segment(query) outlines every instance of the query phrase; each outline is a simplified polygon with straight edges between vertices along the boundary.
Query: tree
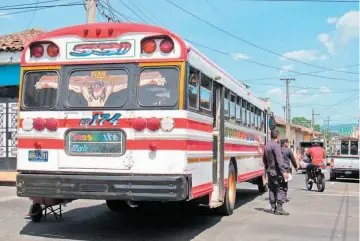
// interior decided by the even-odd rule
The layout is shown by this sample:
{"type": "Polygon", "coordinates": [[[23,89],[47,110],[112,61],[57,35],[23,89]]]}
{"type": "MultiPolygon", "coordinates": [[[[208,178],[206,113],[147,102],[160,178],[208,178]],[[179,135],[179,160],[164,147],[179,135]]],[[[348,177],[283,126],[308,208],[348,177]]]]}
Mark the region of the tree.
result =
{"type": "MultiPolygon", "coordinates": [[[[295,117],[292,119],[292,123],[298,125],[305,126],[303,127],[311,128],[311,120],[307,119],[304,117],[295,117]]],[[[314,130],[320,132],[321,130],[321,129],[319,124],[315,124],[314,126],[314,130]]]]}

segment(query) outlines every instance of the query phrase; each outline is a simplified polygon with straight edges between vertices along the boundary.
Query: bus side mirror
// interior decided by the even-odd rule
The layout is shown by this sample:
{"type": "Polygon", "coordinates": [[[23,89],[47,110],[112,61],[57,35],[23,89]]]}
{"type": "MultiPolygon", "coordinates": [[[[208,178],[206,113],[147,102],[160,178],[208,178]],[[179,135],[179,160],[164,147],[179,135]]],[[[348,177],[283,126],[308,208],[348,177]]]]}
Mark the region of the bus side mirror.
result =
{"type": "Polygon", "coordinates": [[[275,119],[273,115],[272,114],[269,118],[269,126],[270,130],[274,130],[276,126],[276,124],[275,119]]]}

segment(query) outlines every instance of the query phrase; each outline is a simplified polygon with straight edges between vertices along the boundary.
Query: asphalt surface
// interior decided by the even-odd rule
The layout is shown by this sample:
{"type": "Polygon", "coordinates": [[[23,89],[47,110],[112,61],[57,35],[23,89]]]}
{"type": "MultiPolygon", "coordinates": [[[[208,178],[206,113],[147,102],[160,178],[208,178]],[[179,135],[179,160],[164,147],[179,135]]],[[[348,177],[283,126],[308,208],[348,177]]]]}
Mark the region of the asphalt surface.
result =
{"type": "Polygon", "coordinates": [[[287,240],[291,241],[324,240],[359,241],[359,180],[341,180],[334,182],[327,181],[325,192],[305,191],[304,175],[299,173],[295,175],[290,185],[289,196],[292,200],[284,206],[285,210],[290,212],[290,216],[276,216],[269,213],[269,205],[266,199],[267,194],[259,195],[255,186],[247,183],[238,185],[236,210],[232,216],[222,217],[204,208],[190,210],[179,205],[171,206],[149,207],[143,210],[133,210],[129,213],[120,214],[109,211],[104,201],[89,201],[79,200],[69,204],[64,209],[64,216],[62,221],[56,221],[52,215],[38,223],[33,223],[24,216],[30,205],[30,200],[16,197],[15,187],[8,187],[0,186],[0,241],[11,240],[17,241],[30,240],[82,240],[151,241],[172,240],[185,241],[193,240],[200,241],[243,241],[264,241],[287,240]]]}

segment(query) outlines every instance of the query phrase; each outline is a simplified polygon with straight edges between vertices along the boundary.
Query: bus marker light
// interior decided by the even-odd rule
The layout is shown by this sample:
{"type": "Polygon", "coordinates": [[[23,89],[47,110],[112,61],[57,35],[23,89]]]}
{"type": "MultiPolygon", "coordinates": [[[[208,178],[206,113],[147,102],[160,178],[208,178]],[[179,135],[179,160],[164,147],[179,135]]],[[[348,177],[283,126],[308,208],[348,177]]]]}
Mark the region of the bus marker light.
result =
{"type": "Polygon", "coordinates": [[[168,39],[165,39],[161,41],[160,46],[160,50],[164,53],[169,53],[174,49],[174,45],[172,41],[168,39]]]}
{"type": "Polygon", "coordinates": [[[153,53],[156,49],[156,42],[154,40],[150,39],[145,41],[144,41],[142,45],[142,48],[143,52],[148,53],[146,54],[150,54],[153,53]]]}
{"type": "Polygon", "coordinates": [[[31,56],[32,57],[39,58],[43,56],[44,52],[44,47],[42,45],[38,44],[34,45],[33,45],[30,50],[31,56]]]}
{"type": "Polygon", "coordinates": [[[171,131],[174,127],[174,121],[173,119],[169,117],[166,117],[162,119],[160,123],[161,124],[161,128],[165,131],[171,131]]]}
{"type": "Polygon", "coordinates": [[[45,121],[41,118],[37,118],[35,119],[34,120],[33,125],[35,130],[41,131],[42,130],[45,128],[45,121]]]}
{"type": "Polygon", "coordinates": [[[59,50],[58,46],[52,43],[48,45],[47,50],[47,54],[51,57],[55,57],[59,54],[59,50]]]}
{"type": "Polygon", "coordinates": [[[23,130],[27,131],[31,131],[34,127],[33,123],[34,125],[34,123],[33,119],[29,118],[25,118],[22,123],[22,126],[23,130]]]}
{"type": "Polygon", "coordinates": [[[101,30],[102,29],[98,28],[96,30],[96,35],[99,36],[101,32],[101,30]]]}
{"type": "Polygon", "coordinates": [[[149,149],[152,151],[156,151],[157,149],[157,147],[155,143],[153,143],[149,145],[149,149]]]}
{"type": "Polygon", "coordinates": [[[149,119],[148,118],[147,124],[147,128],[152,131],[157,131],[160,127],[160,120],[158,118],[154,117],[153,117],[149,119]]]}
{"type": "Polygon", "coordinates": [[[143,118],[139,117],[135,119],[132,124],[134,129],[138,131],[143,131],[146,127],[146,120],[143,118]]]}
{"type": "Polygon", "coordinates": [[[50,118],[46,120],[46,128],[50,131],[56,131],[58,128],[58,121],[54,118],[50,118]]]}

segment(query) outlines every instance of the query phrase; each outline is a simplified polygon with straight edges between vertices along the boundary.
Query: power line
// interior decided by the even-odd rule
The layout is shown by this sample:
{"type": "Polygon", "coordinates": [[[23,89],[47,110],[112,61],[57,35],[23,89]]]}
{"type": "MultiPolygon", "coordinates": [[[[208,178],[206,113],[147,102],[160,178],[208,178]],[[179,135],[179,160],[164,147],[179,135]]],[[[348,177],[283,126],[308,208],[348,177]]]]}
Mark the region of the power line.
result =
{"type": "Polygon", "coordinates": [[[128,1],[136,10],[140,12],[143,17],[150,20],[151,23],[156,24],[156,23],[143,12],[140,7],[138,7],[134,4],[130,1],[132,0],[128,0],[128,1]]]}
{"type": "Polygon", "coordinates": [[[260,49],[264,51],[283,58],[299,63],[313,67],[314,67],[326,70],[331,70],[337,72],[347,73],[352,74],[356,74],[358,75],[359,73],[344,71],[333,69],[327,68],[320,66],[315,65],[304,62],[291,58],[285,56],[268,49],[265,48],[253,43],[227,31],[213,24],[208,21],[201,18],[195,14],[187,10],[176,4],[170,0],[164,0],[166,1],[172,5],[202,22],[216,29],[221,32],[222,32],[234,38],[254,47],[260,49]]]}
{"type": "Polygon", "coordinates": [[[306,2],[313,3],[311,2],[318,3],[359,3],[359,1],[351,0],[236,0],[234,1],[243,2],[306,2]]]}
{"type": "Polygon", "coordinates": [[[35,5],[45,3],[49,3],[54,2],[65,1],[63,0],[50,0],[46,1],[41,1],[41,2],[39,1],[35,3],[22,4],[10,5],[4,6],[0,6],[0,10],[8,10],[8,8],[16,7],[21,6],[35,5]]]}
{"type": "MultiPolygon", "coordinates": [[[[122,17],[123,18],[127,21],[129,22],[133,22],[129,19],[132,19],[136,21],[138,20],[136,19],[135,19],[129,16],[123,14],[118,11],[111,6],[107,7],[104,5],[103,5],[101,0],[99,1],[99,5],[105,9],[109,10],[107,11],[111,10],[122,17]]],[[[120,17],[118,16],[117,16],[118,18],[120,17]]],[[[114,18],[113,21],[115,21],[114,18]]]]}
{"type": "Polygon", "coordinates": [[[121,0],[119,0],[121,3],[133,13],[141,20],[145,23],[147,24],[147,21],[145,20],[131,8],[127,5],[121,0]]]}
{"type": "MultiPolygon", "coordinates": [[[[35,8],[35,10],[30,20],[29,19],[28,28],[29,29],[32,22],[36,13],[37,8],[36,10],[35,8]]],[[[36,3],[36,7],[38,6],[39,0],[37,0],[36,3]]]]}
{"type": "Polygon", "coordinates": [[[40,6],[38,8],[32,9],[21,11],[14,12],[2,14],[0,14],[0,16],[7,16],[19,14],[23,13],[36,11],[41,10],[57,7],[64,7],[77,6],[84,5],[81,3],[68,3],[70,4],[56,5],[40,6]]]}
{"type": "MultiPolygon", "coordinates": [[[[340,80],[354,82],[358,82],[358,80],[345,79],[343,78],[328,77],[317,75],[303,73],[296,71],[292,70],[288,70],[281,68],[258,62],[248,59],[242,58],[241,60],[255,64],[270,68],[280,70],[286,71],[299,74],[300,75],[305,75],[319,78],[336,80],[340,80]]],[[[225,52],[209,47],[202,44],[197,43],[188,39],[184,39],[187,41],[193,44],[210,50],[224,55],[233,56],[232,54],[225,52]]],[[[169,0],[165,0],[167,1],[169,0]]]]}

